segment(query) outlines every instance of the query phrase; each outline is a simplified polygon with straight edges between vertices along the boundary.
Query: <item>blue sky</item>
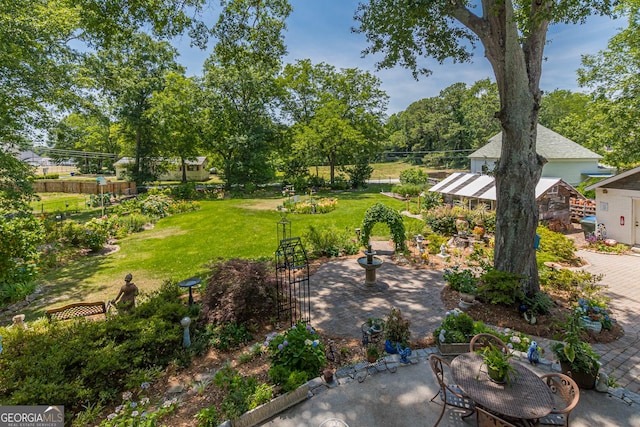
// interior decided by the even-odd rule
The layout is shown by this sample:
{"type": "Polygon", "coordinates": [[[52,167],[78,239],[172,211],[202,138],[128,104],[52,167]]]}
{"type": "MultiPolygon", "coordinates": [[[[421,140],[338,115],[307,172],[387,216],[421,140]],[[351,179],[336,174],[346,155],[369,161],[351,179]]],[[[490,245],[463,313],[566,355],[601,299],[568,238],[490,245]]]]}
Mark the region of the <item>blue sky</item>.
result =
{"type": "MultiPolygon", "coordinates": [[[[446,63],[442,65],[433,60],[425,60],[428,67],[433,70],[433,74],[427,77],[421,76],[419,81],[414,80],[409,70],[399,67],[379,71],[375,71],[376,58],[371,56],[361,58],[361,52],[367,45],[363,35],[351,33],[350,28],[355,25],[353,18],[359,0],[289,0],[294,9],[287,22],[288,29],[285,36],[288,52],[286,62],[292,62],[298,59],[310,58],[313,63],[325,62],[339,68],[357,68],[375,73],[382,81],[382,88],[390,97],[387,114],[392,114],[406,109],[411,103],[423,98],[437,96],[441,90],[457,82],[471,83],[487,77],[494,81],[492,69],[484,56],[482,46],[476,48],[472,62],[463,64],[446,63]]],[[[576,71],[580,66],[581,55],[594,53],[606,48],[608,40],[626,23],[595,16],[589,18],[584,25],[558,25],[550,27],[545,54],[547,60],[543,65],[541,87],[546,93],[556,89],[581,90],[576,83],[576,71]]],[[[190,75],[201,74],[203,63],[210,53],[188,47],[188,36],[175,44],[181,54],[179,61],[186,66],[190,75]]]]}

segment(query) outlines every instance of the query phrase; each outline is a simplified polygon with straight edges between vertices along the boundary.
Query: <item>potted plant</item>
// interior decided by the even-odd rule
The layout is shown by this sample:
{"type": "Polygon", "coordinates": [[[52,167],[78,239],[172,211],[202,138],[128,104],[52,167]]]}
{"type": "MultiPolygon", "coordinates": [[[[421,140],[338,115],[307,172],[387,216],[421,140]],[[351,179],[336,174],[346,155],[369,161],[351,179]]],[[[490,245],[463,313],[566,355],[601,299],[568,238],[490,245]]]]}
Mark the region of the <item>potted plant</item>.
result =
{"type": "Polygon", "coordinates": [[[366,356],[367,360],[369,363],[373,363],[377,361],[380,356],[380,352],[376,345],[371,343],[367,345],[366,350],[366,356]]]}
{"type": "Polygon", "coordinates": [[[468,352],[469,348],[469,343],[471,339],[476,331],[476,327],[473,319],[467,314],[456,308],[445,313],[445,317],[442,323],[433,333],[436,344],[439,350],[442,355],[456,355],[468,352]]]}
{"type": "Polygon", "coordinates": [[[460,292],[464,286],[466,290],[470,287],[475,288],[477,280],[473,272],[469,269],[460,269],[458,265],[453,267],[445,270],[443,274],[443,278],[448,284],[452,290],[460,292]]]}
{"type": "Polygon", "coordinates": [[[380,318],[370,318],[372,317],[368,318],[366,323],[369,328],[367,331],[368,334],[373,335],[378,334],[382,332],[384,328],[384,320],[380,318]]]}
{"type": "Polygon", "coordinates": [[[491,380],[497,383],[502,383],[506,382],[510,384],[511,376],[515,371],[509,360],[513,355],[510,353],[505,353],[500,347],[490,344],[489,346],[484,348],[481,353],[483,361],[487,368],[488,375],[491,380]]]}
{"type": "Polygon", "coordinates": [[[581,329],[579,316],[575,316],[569,316],[565,325],[566,332],[562,336],[563,341],[552,346],[552,350],[559,362],[563,373],[573,378],[580,388],[585,389],[594,389],[598,375],[600,366],[599,361],[599,355],[594,351],[589,343],[582,340],[580,336],[581,329]]]}
{"type": "Polygon", "coordinates": [[[477,291],[477,288],[474,282],[469,281],[465,281],[460,284],[459,293],[461,301],[464,305],[460,308],[468,308],[474,302],[477,291]]]}
{"type": "Polygon", "coordinates": [[[409,328],[410,324],[409,320],[403,318],[400,310],[396,308],[392,308],[387,316],[385,324],[386,329],[385,330],[385,351],[392,354],[397,353],[398,348],[403,349],[409,347],[410,332],[409,328]]]}

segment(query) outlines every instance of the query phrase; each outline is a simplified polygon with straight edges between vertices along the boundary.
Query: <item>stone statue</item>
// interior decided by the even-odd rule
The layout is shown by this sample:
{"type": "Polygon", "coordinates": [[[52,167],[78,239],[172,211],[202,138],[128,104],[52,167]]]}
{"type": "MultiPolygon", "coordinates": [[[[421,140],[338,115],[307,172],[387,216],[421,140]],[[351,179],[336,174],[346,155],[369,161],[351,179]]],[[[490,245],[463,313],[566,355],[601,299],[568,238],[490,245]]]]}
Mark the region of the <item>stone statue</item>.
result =
{"type": "Polygon", "coordinates": [[[125,284],[121,287],[118,296],[111,302],[117,307],[119,311],[126,313],[130,311],[135,305],[135,297],[138,293],[138,289],[136,285],[132,282],[132,276],[130,273],[125,276],[125,284]]]}
{"type": "Polygon", "coordinates": [[[14,315],[12,319],[13,323],[10,327],[16,327],[20,328],[27,329],[27,325],[24,323],[25,315],[23,314],[14,315]]]}
{"type": "Polygon", "coordinates": [[[446,246],[445,244],[441,244],[440,247],[440,254],[441,256],[445,256],[447,255],[446,250],[446,246]]]}

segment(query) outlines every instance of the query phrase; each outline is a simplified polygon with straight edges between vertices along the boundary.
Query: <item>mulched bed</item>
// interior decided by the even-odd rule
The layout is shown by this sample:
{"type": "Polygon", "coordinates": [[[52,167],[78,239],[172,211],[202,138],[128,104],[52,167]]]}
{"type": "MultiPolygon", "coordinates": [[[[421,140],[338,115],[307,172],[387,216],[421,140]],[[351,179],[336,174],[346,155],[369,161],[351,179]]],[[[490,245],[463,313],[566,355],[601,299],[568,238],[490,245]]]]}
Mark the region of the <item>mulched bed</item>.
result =
{"type": "MultiPolygon", "coordinates": [[[[530,335],[552,339],[557,339],[564,331],[561,325],[571,312],[561,295],[551,295],[556,303],[549,315],[538,316],[535,324],[528,323],[516,308],[503,307],[497,308],[493,305],[485,304],[476,301],[472,307],[464,310],[468,314],[475,320],[479,320],[489,325],[515,330],[530,335]]],[[[584,339],[591,343],[607,343],[617,340],[625,334],[620,324],[614,323],[611,330],[602,330],[599,334],[588,330],[584,339]]],[[[449,287],[445,287],[441,294],[442,301],[448,310],[458,307],[460,298],[458,292],[452,291],[449,287]]]]}

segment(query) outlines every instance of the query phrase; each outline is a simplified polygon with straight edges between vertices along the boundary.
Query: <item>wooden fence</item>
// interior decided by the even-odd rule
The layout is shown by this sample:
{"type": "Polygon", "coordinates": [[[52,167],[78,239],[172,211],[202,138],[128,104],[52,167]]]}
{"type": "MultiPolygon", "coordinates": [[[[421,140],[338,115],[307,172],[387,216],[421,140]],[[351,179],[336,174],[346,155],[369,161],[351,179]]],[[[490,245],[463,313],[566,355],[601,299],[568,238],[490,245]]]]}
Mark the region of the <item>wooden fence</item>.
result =
{"type": "Polygon", "coordinates": [[[82,194],[90,194],[113,193],[119,195],[133,195],[137,194],[137,188],[135,182],[108,182],[103,186],[98,185],[96,181],[83,181],[51,180],[36,180],[33,184],[35,191],[39,193],[54,192],[82,194]]]}

